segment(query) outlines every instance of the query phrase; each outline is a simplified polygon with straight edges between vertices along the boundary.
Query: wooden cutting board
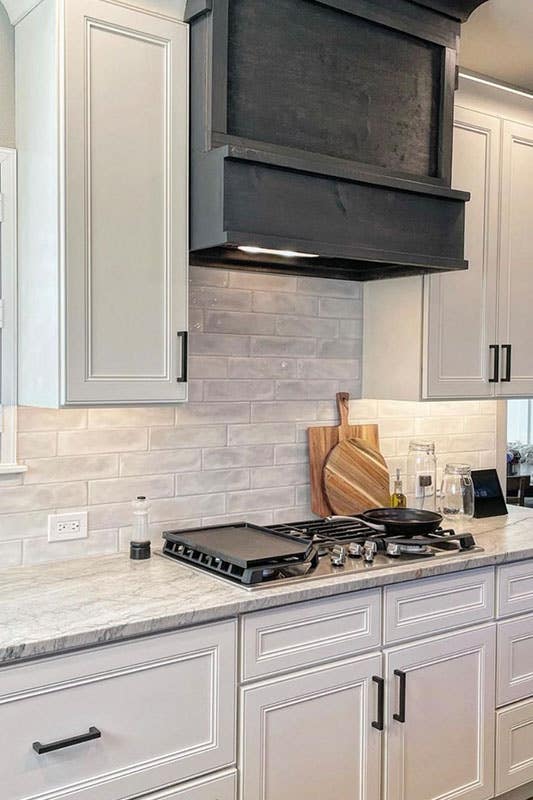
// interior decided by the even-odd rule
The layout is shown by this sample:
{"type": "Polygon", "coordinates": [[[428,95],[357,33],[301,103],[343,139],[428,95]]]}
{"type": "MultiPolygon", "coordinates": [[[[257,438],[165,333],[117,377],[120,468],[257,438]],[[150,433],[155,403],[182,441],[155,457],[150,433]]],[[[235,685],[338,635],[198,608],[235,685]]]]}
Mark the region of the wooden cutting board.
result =
{"type": "Polygon", "coordinates": [[[387,465],[381,453],[368,442],[358,438],[343,440],[330,452],[324,467],[324,488],[328,503],[334,513],[341,515],[352,515],[361,513],[371,508],[382,508],[390,505],[390,480],[387,465]]]}
{"type": "Polygon", "coordinates": [[[321,517],[325,517],[331,514],[333,510],[329,505],[324,492],[323,475],[325,461],[332,450],[339,442],[351,439],[362,439],[369,442],[373,447],[379,450],[379,443],[378,426],[374,424],[354,425],[349,425],[349,393],[337,393],[337,404],[341,425],[324,427],[310,427],[308,432],[311,494],[311,507],[313,512],[321,517]]]}

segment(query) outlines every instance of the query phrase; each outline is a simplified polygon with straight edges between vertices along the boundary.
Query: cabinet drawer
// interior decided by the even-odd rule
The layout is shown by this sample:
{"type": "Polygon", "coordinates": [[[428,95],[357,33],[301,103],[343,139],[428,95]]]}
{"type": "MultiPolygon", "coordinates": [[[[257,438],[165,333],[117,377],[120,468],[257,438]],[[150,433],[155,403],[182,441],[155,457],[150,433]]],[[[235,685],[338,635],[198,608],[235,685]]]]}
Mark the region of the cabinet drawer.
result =
{"type": "Polygon", "coordinates": [[[393,643],[479,623],[492,619],[494,614],[494,571],[490,568],[453,575],[447,575],[386,587],[384,596],[385,608],[385,643],[393,643]]]}
{"type": "Polygon", "coordinates": [[[504,565],[498,568],[497,573],[498,596],[497,613],[499,617],[509,616],[533,611],[533,560],[504,565]]]}
{"type": "Polygon", "coordinates": [[[250,614],[242,618],[242,676],[247,680],[351,655],[378,647],[381,641],[381,599],[379,589],[343,595],[250,614]]]}
{"type": "Polygon", "coordinates": [[[496,795],[502,794],[533,781],[533,700],[529,700],[498,711],[496,717],[496,795]]]}
{"type": "Polygon", "coordinates": [[[533,696],[533,615],[528,615],[519,618],[498,623],[498,652],[497,705],[503,705],[533,696]]]}
{"type": "Polygon", "coordinates": [[[151,794],[142,798],[142,800],[236,800],[236,771],[211,776],[179,786],[180,787],[151,794]]]}
{"type": "Polygon", "coordinates": [[[36,800],[60,796],[66,800],[114,800],[144,793],[231,765],[235,762],[236,623],[226,622],[20,665],[0,669],[0,729],[2,733],[2,762],[10,765],[9,773],[3,776],[1,794],[10,800],[36,800]],[[87,734],[90,729],[101,732],[101,737],[39,754],[33,744],[47,745],[87,734]]]}

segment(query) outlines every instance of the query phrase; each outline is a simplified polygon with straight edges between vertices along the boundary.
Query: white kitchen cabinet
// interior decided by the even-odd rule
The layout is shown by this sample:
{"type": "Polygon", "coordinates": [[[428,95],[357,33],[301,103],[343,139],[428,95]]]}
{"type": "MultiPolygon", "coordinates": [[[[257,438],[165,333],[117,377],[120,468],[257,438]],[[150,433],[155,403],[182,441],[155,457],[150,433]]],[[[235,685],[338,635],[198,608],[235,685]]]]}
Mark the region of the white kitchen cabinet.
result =
{"type": "Polygon", "coordinates": [[[382,656],[374,655],[365,658],[343,661],[275,679],[241,689],[241,766],[240,800],[323,800],[328,797],[337,800],[380,800],[381,744],[382,734],[371,722],[379,722],[379,685],[372,677],[380,678],[382,674],[382,656]]]}
{"type": "Polygon", "coordinates": [[[500,275],[499,340],[503,347],[501,371],[501,380],[497,389],[499,396],[533,396],[533,362],[530,319],[533,302],[533,285],[531,281],[531,226],[533,215],[532,187],[533,183],[533,126],[505,121],[503,127],[503,152],[501,202],[502,206],[500,275]]]}
{"type": "Polygon", "coordinates": [[[186,355],[188,232],[188,27],[164,14],[105,0],[44,0],[16,25],[17,136],[19,156],[19,402],[24,405],[50,406],[174,402],[186,399],[186,355]]]}
{"type": "MultiPolygon", "coordinates": [[[[508,121],[507,116],[513,113],[512,101],[502,95],[500,106],[494,102],[488,107],[480,94],[479,106],[483,111],[457,104],[455,112],[453,187],[471,192],[471,199],[466,208],[465,249],[469,270],[421,278],[398,279],[367,284],[364,290],[365,339],[364,344],[363,391],[364,397],[399,400],[528,397],[533,396],[533,353],[529,344],[529,311],[533,303],[533,285],[530,279],[530,224],[532,213],[531,188],[533,181],[533,101],[528,112],[532,125],[508,121]]],[[[524,110],[521,102],[515,113],[523,119],[524,110]]],[[[471,92],[465,99],[474,106],[476,101],[471,92]]]]}
{"type": "Polygon", "coordinates": [[[496,795],[502,794],[533,781],[533,700],[529,700],[512,705],[498,711],[496,723],[497,729],[496,765],[496,795]]]}
{"type": "Polygon", "coordinates": [[[145,796],[140,800],[236,800],[236,788],[237,780],[236,771],[224,774],[211,776],[167,790],[145,796]]]}
{"type": "MultiPolygon", "coordinates": [[[[0,669],[0,723],[3,764],[9,764],[9,771],[2,770],[0,796],[6,800],[122,800],[232,766],[235,762],[236,714],[236,621],[229,621],[21,664],[0,669]]],[[[224,794],[205,787],[185,794],[184,800],[230,800],[232,779],[223,782],[224,794]]]]}
{"type": "Polygon", "coordinates": [[[494,796],[494,750],[495,624],[485,626],[409,644],[386,652],[386,673],[388,688],[385,781],[384,800],[435,800],[439,798],[469,800],[486,800],[494,796]]]}

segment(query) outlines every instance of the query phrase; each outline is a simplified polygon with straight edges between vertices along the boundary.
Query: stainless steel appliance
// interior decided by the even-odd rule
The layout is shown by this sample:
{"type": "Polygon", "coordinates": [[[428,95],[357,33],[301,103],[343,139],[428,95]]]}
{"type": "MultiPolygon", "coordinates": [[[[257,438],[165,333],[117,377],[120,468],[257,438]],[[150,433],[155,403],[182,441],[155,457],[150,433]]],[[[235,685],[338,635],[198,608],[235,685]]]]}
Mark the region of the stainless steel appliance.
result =
{"type": "Polygon", "coordinates": [[[453,530],[438,530],[426,535],[393,535],[374,531],[358,520],[349,518],[331,518],[265,527],[242,523],[182,531],[169,531],[164,533],[163,555],[248,589],[277,586],[290,582],[331,577],[393,567],[405,562],[438,558],[481,550],[470,533],[455,534],[453,530]]]}

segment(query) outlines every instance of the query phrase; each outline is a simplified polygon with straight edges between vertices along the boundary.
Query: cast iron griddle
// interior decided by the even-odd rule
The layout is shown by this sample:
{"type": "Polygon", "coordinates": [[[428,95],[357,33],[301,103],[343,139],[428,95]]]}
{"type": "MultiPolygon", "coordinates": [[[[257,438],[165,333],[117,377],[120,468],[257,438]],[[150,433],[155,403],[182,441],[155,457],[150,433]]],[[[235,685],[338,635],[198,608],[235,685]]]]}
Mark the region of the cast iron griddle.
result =
{"type": "Polygon", "coordinates": [[[311,542],[297,541],[279,534],[275,534],[258,526],[245,523],[238,523],[231,525],[197,529],[180,532],[165,533],[164,538],[222,560],[246,568],[274,562],[278,560],[285,561],[290,558],[303,560],[312,548],[311,542]]]}

